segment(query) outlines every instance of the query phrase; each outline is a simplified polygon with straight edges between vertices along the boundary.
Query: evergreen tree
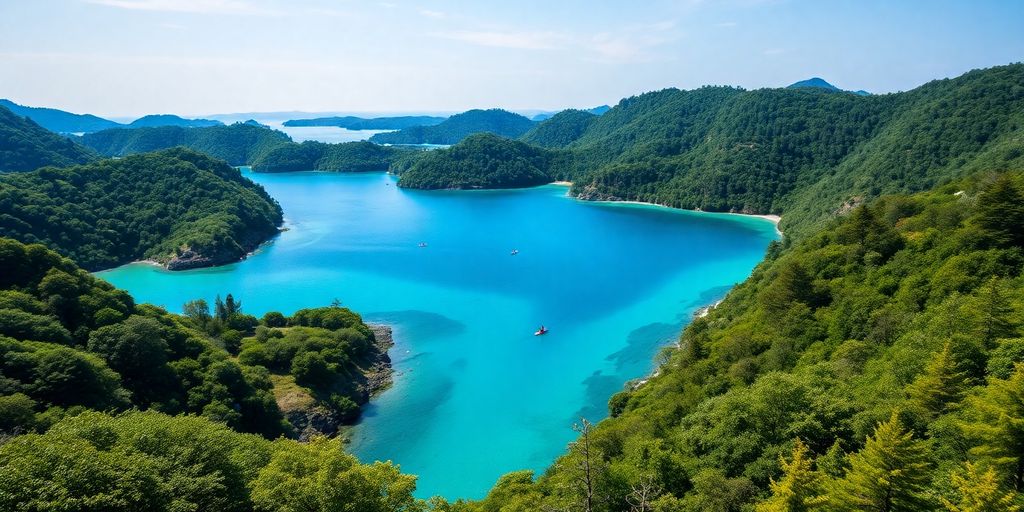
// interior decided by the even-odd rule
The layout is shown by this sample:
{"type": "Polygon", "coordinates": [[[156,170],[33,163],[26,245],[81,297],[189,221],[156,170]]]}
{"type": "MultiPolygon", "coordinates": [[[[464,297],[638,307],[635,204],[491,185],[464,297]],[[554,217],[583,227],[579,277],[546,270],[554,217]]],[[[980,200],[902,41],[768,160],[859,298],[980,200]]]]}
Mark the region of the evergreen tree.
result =
{"type": "Polygon", "coordinates": [[[895,411],[889,420],[879,424],[873,435],[868,438],[864,449],[849,456],[851,466],[844,478],[836,482],[833,498],[837,510],[869,510],[882,512],[917,511],[929,508],[929,502],[924,493],[931,479],[930,447],[927,442],[914,439],[913,434],[904,427],[895,411]]]}
{"type": "Polygon", "coordinates": [[[951,344],[947,343],[941,352],[936,353],[926,366],[924,372],[913,382],[907,387],[907,393],[914,405],[927,413],[930,417],[934,417],[945,412],[959,401],[962,395],[964,386],[964,374],[958,370],[956,362],[950,349],[951,344]]]}
{"type": "Polygon", "coordinates": [[[942,497],[943,504],[949,512],[1016,512],[1020,510],[1020,506],[1014,504],[1020,499],[1016,492],[1005,492],[1001,487],[997,474],[991,467],[982,472],[975,463],[965,462],[964,472],[954,472],[950,477],[959,497],[956,504],[942,497]]]}
{"type": "MultiPolygon", "coordinates": [[[[1009,299],[1006,295],[1002,281],[999,278],[992,276],[981,291],[979,304],[981,311],[981,337],[986,347],[991,347],[996,339],[1014,337],[1016,333],[1014,327],[1009,318],[1012,312],[1012,308],[1009,299]]],[[[1024,229],[1023,224],[1020,229],[1024,229]]]]}
{"type": "Polygon", "coordinates": [[[993,379],[980,393],[969,400],[970,409],[968,416],[971,420],[963,425],[964,431],[980,443],[971,450],[975,455],[993,465],[1017,491],[1024,490],[1024,364],[1018,364],[1009,379],[993,379]]]}
{"type": "Polygon", "coordinates": [[[812,467],[813,462],[807,447],[801,440],[797,439],[792,454],[791,460],[787,462],[784,457],[779,457],[784,476],[778,481],[772,479],[770,486],[772,493],[770,498],[756,507],[757,512],[799,512],[812,510],[824,503],[827,499],[821,492],[821,474],[812,467]]]}
{"type": "Polygon", "coordinates": [[[978,223],[995,243],[1002,245],[1024,245],[1024,213],[1024,199],[1010,176],[1002,175],[983,193],[978,197],[978,223]]]}
{"type": "Polygon", "coordinates": [[[219,294],[218,294],[215,299],[214,317],[222,322],[225,322],[229,316],[227,310],[225,302],[221,298],[219,294]]]}

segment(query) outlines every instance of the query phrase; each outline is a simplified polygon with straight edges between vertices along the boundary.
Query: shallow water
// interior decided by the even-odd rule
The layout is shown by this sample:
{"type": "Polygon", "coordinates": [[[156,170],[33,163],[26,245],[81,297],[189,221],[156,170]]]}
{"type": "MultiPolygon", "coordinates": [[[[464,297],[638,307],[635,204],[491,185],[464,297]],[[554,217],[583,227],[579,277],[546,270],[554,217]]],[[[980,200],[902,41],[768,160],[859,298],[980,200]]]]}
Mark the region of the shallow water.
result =
{"type": "Polygon", "coordinates": [[[249,174],[283,204],[288,230],[244,262],[223,267],[171,273],[150,265],[134,264],[98,274],[138,298],[179,312],[184,301],[229,293],[242,300],[244,311],[255,314],[327,305],[336,297],[371,321],[393,325],[397,344],[391,352],[396,370],[395,385],[366,408],[363,421],[355,428],[350,450],[365,461],[392,460],[420,477],[417,495],[480,498],[502,473],[520,469],[544,470],[574,436],[570,426],[582,415],[595,422],[606,415],[606,400],[629,380],[647,375],[658,348],[672,342],[696,309],[714,301],[749,274],[776,233],[772,224],[761,219],[677,211],[654,207],[589,203],[566,198],[564,187],[550,186],[514,191],[429,192],[398,189],[392,176],[376,174],[295,173],[291,174],[249,174]],[[545,337],[532,334],[541,323],[551,330],[545,337]]]}

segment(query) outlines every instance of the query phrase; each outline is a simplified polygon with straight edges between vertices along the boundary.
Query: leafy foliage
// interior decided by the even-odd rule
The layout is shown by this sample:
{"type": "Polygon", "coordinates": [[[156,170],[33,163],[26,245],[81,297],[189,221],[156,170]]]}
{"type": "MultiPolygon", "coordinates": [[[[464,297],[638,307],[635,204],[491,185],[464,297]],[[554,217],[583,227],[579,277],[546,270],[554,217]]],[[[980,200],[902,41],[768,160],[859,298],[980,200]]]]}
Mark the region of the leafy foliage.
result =
{"type": "Polygon", "coordinates": [[[181,148],[61,169],[48,168],[0,177],[0,236],[14,238],[27,243],[43,243],[73,258],[77,263],[90,270],[105,268],[144,258],[166,262],[189,251],[210,258],[210,263],[235,261],[274,234],[282,219],[281,208],[262,188],[242,176],[239,171],[211,158],[181,148]]]}
{"type": "Polygon", "coordinates": [[[373,512],[411,512],[423,509],[423,504],[412,496],[416,478],[399,474],[397,468],[389,463],[362,464],[343,452],[340,441],[318,438],[307,444],[281,439],[271,442],[257,436],[241,434],[204,418],[184,416],[173,417],[154,412],[130,412],[115,417],[93,411],[61,421],[44,434],[22,435],[0,446],[0,508],[7,510],[135,510],[313,511],[354,510],[373,512]]]}

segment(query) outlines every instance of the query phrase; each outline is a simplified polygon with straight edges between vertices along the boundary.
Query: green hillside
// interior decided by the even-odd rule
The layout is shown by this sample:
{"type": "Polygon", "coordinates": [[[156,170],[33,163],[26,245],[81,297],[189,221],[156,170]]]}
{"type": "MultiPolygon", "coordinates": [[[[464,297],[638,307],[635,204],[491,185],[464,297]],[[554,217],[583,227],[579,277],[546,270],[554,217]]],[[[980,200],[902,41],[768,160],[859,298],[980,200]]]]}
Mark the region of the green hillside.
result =
{"type": "MultiPolygon", "coordinates": [[[[523,511],[582,507],[587,500],[586,488],[577,484],[590,477],[594,510],[625,511],[642,498],[655,510],[686,511],[717,510],[764,510],[939,510],[944,502],[959,506],[977,499],[1022,504],[1024,453],[1019,446],[1019,425],[1024,423],[1024,321],[1024,235],[1024,174],[982,174],[913,196],[889,196],[855,210],[786,250],[776,245],[750,278],[705,316],[694,320],[681,337],[678,349],[666,351],[656,375],[609,400],[611,418],[590,429],[536,482],[529,471],[512,473],[501,479],[484,502],[449,508],[458,511],[523,511]],[[786,508],[798,497],[805,508],[786,508]]],[[[949,510],[1014,510],[1007,507],[949,510]]]]}
{"type": "Polygon", "coordinates": [[[538,124],[528,132],[521,136],[520,140],[540,147],[549,148],[563,147],[577,140],[583,135],[593,122],[597,120],[598,116],[587,111],[569,109],[558,113],[538,124]]]}
{"type": "Polygon", "coordinates": [[[300,144],[287,144],[279,146],[261,156],[251,163],[253,170],[259,172],[284,172],[318,170],[352,172],[387,171],[394,160],[403,154],[415,151],[378,145],[370,142],[357,142],[330,144],[312,141],[307,141],[300,144]]]}
{"type": "Polygon", "coordinates": [[[19,117],[27,117],[39,125],[50,131],[61,133],[86,133],[118,127],[119,123],[88,114],[76,114],[52,108],[31,107],[20,105],[5,99],[0,99],[0,106],[9,110],[19,117]]]}
{"type": "Polygon", "coordinates": [[[49,167],[35,171],[0,176],[0,237],[9,237],[28,243],[42,243],[62,253],[89,270],[107,268],[140,259],[151,259],[175,268],[188,268],[236,261],[275,234],[282,221],[282,210],[265,191],[222,162],[189,150],[182,148],[58,169],[49,167]]]}
{"type": "Polygon", "coordinates": [[[214,126],[198,128],[191,128],[176,126],[166,126],[146,128],[122,128],[102,131],[84,135],[80,142],[105,156],[118,157],[181,146],[194,150],[225,161],[234,166],[248,165],[279,146],[291,143],[291,139],[284,133],[263,127],[245,123],[237,123],[227,126],[214,126]]]}
{"type": "Polygon", "coordinates": [[[549,172],[552,156],[548,151],[531,146],[522,142],[507,139],[488,133],[481,133],[470,136],[451,148],[428,151],[411,163],[409,167],[400,173],[399,185],[408,188],[439,189],[509,188],[533,186],[550,182],[549,172]]]}
{"type": "Polygon", "coordinates": [[[64,166],[88,162],[96,158],[95,153],[69,139],[48,131],[30,120],[16,115],[0,105],[0,173],[11,172],[29,171],[45,166],[64,166]]]}

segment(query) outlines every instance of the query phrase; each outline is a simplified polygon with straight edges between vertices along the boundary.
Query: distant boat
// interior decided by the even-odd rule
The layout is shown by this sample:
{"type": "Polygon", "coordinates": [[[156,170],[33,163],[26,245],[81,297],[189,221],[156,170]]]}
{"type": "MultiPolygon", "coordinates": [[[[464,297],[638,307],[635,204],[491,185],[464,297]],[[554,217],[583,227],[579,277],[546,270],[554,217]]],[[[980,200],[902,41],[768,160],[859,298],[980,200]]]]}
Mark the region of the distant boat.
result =
{"type": "Polygon", "coordinates": [[[518,249],[513,249],[510,254],[513,255],[513,256],[518,254],[519,253],[518,249]]]}
{"type": "Polygon", "coordinates": [[[423,242],[420,242],[418,245],[418,247],[423,248],[427,247],[427,243],[423,242]]]}
{"type": "Polygon", "coordinates": [[[545,327],[542,325],[533,335],[538,336],[546,334],[549,330],[545,327]]]}

